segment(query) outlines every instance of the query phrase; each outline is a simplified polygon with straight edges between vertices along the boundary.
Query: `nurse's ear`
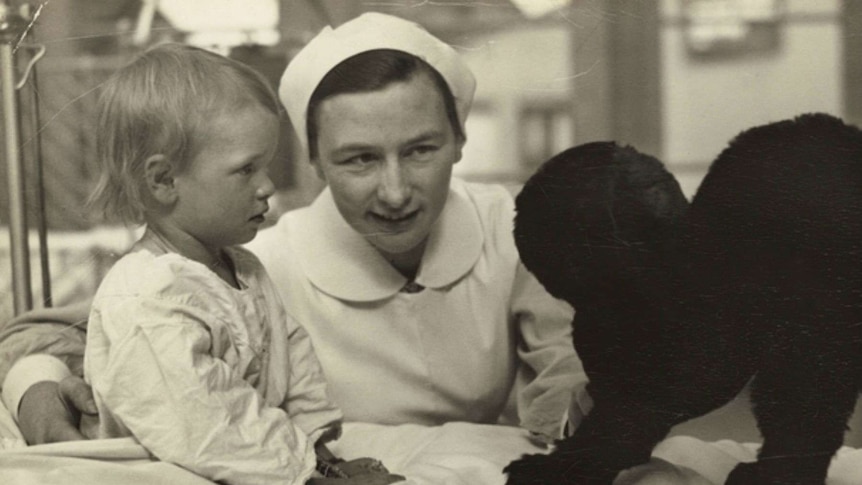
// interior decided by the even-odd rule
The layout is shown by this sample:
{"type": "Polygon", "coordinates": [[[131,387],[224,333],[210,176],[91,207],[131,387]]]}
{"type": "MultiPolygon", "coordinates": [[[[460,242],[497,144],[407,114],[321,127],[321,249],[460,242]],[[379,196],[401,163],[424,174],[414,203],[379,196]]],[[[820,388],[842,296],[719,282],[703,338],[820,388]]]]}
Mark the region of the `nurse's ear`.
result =
{"type": "Polygon", "coordinates": [[[146,182],[146,186],[154,199],[161,204],[166,205],[171,205],[175,203],[178,197],[175,178],[176,174],[176,170],[173,164],[163,155],[157,154],[149,157],[144,163],[144,174],[146,182]]]}
{"type": "Polygon", "coordinates": [[[453,163],[458,163],[461,159],[463,155],[463,148],[466,142],[466,134],[456,138],[456,155],[455,159],[453,163]]]}

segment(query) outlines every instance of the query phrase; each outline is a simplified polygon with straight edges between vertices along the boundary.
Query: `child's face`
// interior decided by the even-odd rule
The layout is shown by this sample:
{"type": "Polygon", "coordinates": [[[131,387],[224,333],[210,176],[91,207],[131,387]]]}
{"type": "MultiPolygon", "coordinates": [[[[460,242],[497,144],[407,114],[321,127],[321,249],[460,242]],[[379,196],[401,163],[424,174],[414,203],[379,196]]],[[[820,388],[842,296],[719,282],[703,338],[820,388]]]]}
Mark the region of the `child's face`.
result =
{"type": "Polygon", "coordinates": [[[267,200],[273,193],[274,187],[267,173],[268,166],[275,154],[278,141],[279,122],[275,115],[258,106],[251,106],[240,110],[222,113],[211,118],[209,126],[204,128],[195,141],[199,149],[187,168],[175,178],[178,199],[171,215],[178,227],[203,245],[211,249],[246,243],[254,238],[268,208],[267,200]]]}

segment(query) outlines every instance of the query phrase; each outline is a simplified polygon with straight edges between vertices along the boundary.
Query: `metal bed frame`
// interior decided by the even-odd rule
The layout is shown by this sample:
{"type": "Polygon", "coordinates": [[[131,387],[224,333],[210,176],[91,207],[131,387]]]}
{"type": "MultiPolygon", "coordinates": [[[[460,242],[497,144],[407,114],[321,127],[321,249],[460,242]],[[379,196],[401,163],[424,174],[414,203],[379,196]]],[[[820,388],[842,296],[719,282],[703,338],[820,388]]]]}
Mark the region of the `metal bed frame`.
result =
{"type": "Polygon", "coordinates": [[[9,224],[14,312],[17,315],[33,308],[30,260],[28,215],[26,199],[27,187],[25,161],[29,161],[36,180],[32,182],[36,206],[32,212],[36,217],[35,225],[38,232],[43,302],[44,306],[51,306],[50,275],[48,263],[47,237],[41,152],[39,111],[35,64],[44,54],[46,47],[33,43],[33,28],[43,6],[36,8],[26,3],[17,3],[13,0],[0,0],[0,101],[2,105],[4,161],[8,175],[9,224]],[[28,157],[25,155],[22,143],[22,89],[26,94],[26,106],[29,111],[27,132],[30,136],[28,157]],[[19,77],[18,58],[22,52],[29,54],[29,60],[19,77]]]}

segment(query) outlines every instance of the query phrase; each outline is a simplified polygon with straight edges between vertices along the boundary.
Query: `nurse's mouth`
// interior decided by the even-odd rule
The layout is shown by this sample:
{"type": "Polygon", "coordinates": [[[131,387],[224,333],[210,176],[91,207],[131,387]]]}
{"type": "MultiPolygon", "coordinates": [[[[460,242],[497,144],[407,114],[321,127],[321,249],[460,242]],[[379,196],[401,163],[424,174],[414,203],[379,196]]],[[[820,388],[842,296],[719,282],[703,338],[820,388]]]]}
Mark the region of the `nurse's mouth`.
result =
{"type": "Polygon", "coordinates": [[[371,213],[371,217],[379,224],[392,228],[397,228],[408,225],[414,221],[419,213],[419,211],[417,210],[404,214],[395,214],[391,215],[385,214],[371,213]]]}

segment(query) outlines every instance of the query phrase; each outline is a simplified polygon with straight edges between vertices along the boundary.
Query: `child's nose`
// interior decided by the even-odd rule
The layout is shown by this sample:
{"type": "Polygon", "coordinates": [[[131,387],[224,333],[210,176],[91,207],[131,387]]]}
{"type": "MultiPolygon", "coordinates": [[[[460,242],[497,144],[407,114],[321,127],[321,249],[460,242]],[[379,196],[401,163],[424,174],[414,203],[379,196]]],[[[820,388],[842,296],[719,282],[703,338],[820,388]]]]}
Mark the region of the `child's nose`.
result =
{"type": "Polygon", "coordinates": [[[268,174],[261,172],[261,179],[260,184],[257,191],[257,197],[261,199],[267,199],[273,195],[275,190],[274,184],[268,174]]]}

